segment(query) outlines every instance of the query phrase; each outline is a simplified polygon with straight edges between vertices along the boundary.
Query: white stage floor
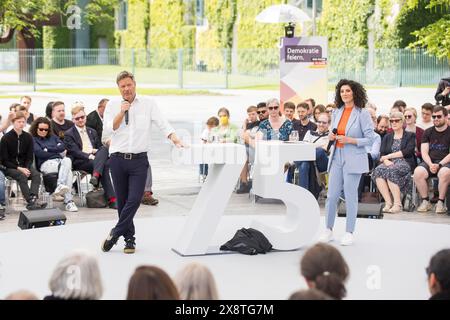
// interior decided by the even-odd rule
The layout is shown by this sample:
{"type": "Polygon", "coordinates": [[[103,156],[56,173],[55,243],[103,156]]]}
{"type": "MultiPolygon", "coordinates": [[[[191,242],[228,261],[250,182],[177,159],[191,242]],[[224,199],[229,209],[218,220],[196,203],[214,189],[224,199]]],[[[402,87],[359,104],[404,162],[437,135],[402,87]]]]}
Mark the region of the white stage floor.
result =
{"type": "MultiPolygon", "coordinates": [[[[249,256],[234,254],[187,257],[181,257],[171,250],[185,221],[185,217],[136,218],[137,252],[133,256],[122,253],[123,239],[108,254],[100,251],[100,244],[115,222],[82,223],[71,225],[5,233],[0,234],[0,299],[16,289],[29,289],[42,297],[48,294],[48,279],[58,260],[73,249],[86,249],[95,252],[99,259],[104,287],[104,299],[123,299],[126,295],[128,280],[136,267],[143,264],[152,264],[160,266],[172,276],[185,264],[192,261],[198,261],[208,266],[215,276],[221,299],[286,299],[293,291],[306,287],[299,271],[299,262],[304,250],[289,252],[275,252],[264,255],[249,256]]],[[[342,247],[336,244],[350,266],[350,278],[347,286],[349,299],[427,299],[429,295],[426,280],[425,269],[431,256],[439,250],[450,246],[450,225],[384,220],[358,219],[354,246],[342,247]]],[[[232,237],[237,229],[249,226],[250,221],[257,216],[223,216],[213,244],[223,244],[232,237]]],[[[335,231],[338,237],[344,233],[345,220],[337,217],[335,231]]],[[[283,216],[258,216],[263,222],[278,222],[283,216]]]]}

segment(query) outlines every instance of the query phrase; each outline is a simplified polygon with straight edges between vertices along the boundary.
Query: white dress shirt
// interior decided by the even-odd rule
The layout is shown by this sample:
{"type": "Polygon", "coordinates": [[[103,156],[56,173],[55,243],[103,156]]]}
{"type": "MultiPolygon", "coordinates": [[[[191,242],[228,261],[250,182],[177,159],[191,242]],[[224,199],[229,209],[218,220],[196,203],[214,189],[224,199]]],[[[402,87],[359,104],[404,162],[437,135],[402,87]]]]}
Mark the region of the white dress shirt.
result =
{"type": "Polygon", "coordinates": [[[125,124],[125,116],[117,130],[113,130],[113,124],[114,118],[121,112],[122,97],[111,99],[106,106],[104,116],[104,136],[112,138],[109,150],[110,154],[117,152],[126,153],[139,153],[149,151],[149,147],[151,138],[152,125],[154,122],[166,137],[175,131],[168,122],[162,115],[154,100],[145,96],[136,95],[132,103],[128,113],[129,121],[128,125],[125,124]]]}

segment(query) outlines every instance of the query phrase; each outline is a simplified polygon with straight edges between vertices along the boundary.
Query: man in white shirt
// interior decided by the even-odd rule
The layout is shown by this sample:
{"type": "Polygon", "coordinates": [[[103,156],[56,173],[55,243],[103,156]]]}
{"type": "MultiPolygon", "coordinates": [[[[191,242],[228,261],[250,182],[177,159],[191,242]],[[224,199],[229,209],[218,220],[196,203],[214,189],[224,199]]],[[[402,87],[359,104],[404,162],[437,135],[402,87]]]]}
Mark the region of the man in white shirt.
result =
{"type": "Polygon", "coordinates": [[[122,235],[125,239],[124,253],[135,253],[135,230],[133,219],[140,205],[146,182],[149,165],[147,154],[151,134],[152,124],[155,123],[165,136],[178,147],[184,146],[174,132],[174,130],[162,115],[154,100],[147,97],[136,94],[136,83],[133,74],[127,71],[122,71],[117,77],[116,82],[122,97],[111,99],[107,104],[104,116],[104,133],[111,136],[110,149],[110,163],[112,176],[117,199],[119,220],[102,245],[102,250],[108,253],[122,235]]]}

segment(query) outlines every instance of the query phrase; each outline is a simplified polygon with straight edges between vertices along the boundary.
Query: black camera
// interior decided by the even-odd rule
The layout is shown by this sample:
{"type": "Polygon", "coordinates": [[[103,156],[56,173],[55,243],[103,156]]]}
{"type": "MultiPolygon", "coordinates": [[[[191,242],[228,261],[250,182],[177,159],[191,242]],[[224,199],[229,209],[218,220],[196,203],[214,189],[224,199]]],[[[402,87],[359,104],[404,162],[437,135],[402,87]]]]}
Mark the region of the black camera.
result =
{"type": "Polygon", "coordinates": [[[288,25],[285,26],[285,37],[289,38],[293,38],[294,37],[295,25],[294,23],[290,22],[289,21],[288,25]]]}

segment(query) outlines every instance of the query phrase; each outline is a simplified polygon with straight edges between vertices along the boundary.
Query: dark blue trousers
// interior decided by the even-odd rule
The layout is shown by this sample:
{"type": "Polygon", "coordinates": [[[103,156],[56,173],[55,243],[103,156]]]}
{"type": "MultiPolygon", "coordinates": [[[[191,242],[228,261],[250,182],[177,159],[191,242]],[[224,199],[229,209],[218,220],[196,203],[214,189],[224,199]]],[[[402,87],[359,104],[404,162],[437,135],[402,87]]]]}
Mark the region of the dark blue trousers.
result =
{"type": "Polygon", "coordinates": [[[110,160],[110,165],[113,183],[116,194],[119,220],[114,229],[113,230],[113,236],[118,237],[122,236],[127,240],[134,240],[135,230],[133,219],[140,205],[144,192],[149,164],[147,156],[128,160],[112,154],[110,160]]]}

